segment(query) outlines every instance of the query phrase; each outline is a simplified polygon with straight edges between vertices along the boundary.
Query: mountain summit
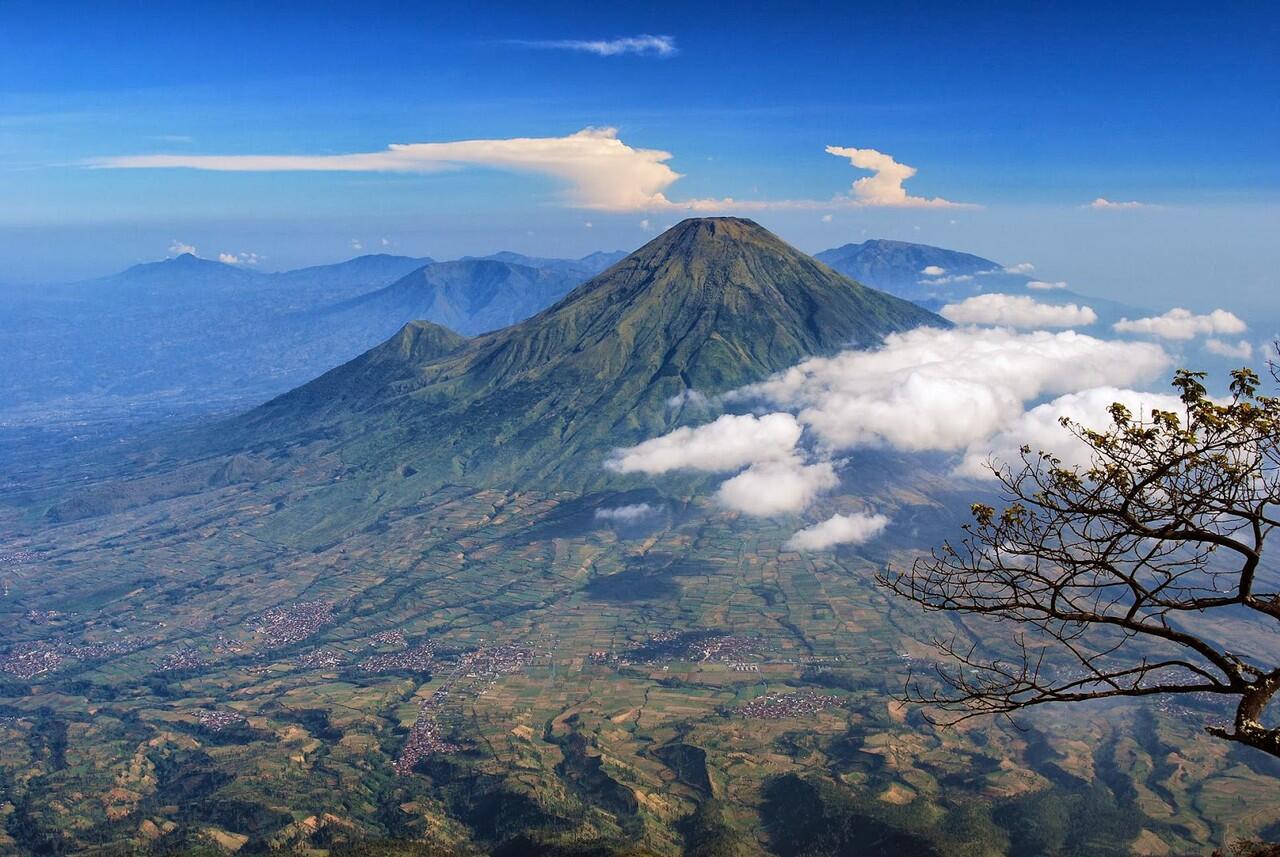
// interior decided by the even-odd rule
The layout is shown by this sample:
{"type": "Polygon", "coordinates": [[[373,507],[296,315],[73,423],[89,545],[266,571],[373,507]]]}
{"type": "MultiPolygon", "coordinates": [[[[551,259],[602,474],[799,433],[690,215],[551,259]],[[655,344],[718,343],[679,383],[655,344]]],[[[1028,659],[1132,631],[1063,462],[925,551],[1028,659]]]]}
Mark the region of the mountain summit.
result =
{"type": "Polygon", "coordinates": [[[238,434],[256,446],[291,439],[331,438],[343,447],[343,459],[372,470],[408,464],[450,480],[471,482],[540,479],[574,485],[599,469],[591,465],[614,447],[665,431],[680,422],[680,412],[668,403],[690,390],[713,396],[765,377],[812,355],[827,354],[849,345],[870,345],[891,332],[944,321],[917,306],[858,284],[790,246],[755,222],[734,217],[684,220],[531,319],[475,339],[443,356],[417,360],[410,351],[393,367],[387,363],[388,349],[379,348],[241,418],[238,434]],[[377,374],[365,364],[379,360],[377,374]]]}

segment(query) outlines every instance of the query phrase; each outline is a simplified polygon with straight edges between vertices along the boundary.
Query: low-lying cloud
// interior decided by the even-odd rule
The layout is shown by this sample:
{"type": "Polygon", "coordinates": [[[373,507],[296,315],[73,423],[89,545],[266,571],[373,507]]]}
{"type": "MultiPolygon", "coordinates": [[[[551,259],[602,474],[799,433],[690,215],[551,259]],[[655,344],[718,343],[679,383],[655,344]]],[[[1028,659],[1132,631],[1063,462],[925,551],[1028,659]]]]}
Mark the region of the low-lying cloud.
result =
{"type": "Polygon", "coordinates": [[[971,445],[956,470],[960,474],[977,478],[995,478],[989,463],[997,466],[1018,465],[1021,457],[1021,448],[1025,443],[1033,453],[1041,451],[1052,452],[1066,466],[1087,467],[1091,462],[1091,449],[1064,428],[1058,421],[1064,417],[1093,430],[1106,430],[1111,420],[1109,409],[1113,403],[1123,404],[1135,418],[1150,419],[1152,409],[1179,412],[1185,408],[1177,396],[1104,386],[1066,394],[1030,409],[1011,422],[993,437],[971,445]]]}
{"type": "Polygon", "coordinates": [[[727,508],[757,517],[767,517],[797,513],[809,506],[818,495],[836,487],[839,481],[832,461],[822,461],[806,465],[797,456],[781,460],[755,463],[743,472],[721,484],[715,495],[716,502],[727,508]]]}
{"type": "Polygon", "coordinates": [[[605,464],[615,472],[659,474],[675,470],[692,470],[708,472],[727,472],[745,467],[753,463],[782,461],[791,457],[803,431],[795,416],[787,413],[775,413],[762,416],[725,414],[712,422],[695,428],[684,427],[629,448],[617,450],[605,464]]]}
{"type": "Polygon", "coordinates": [[[994,293],[987,293],[968,298],[958,303],[947,304],[939,311],[942,316],[958,324],[989,325],[1039,329],[1052,328],[1066,328],[1091,325],[1097,321],[1097,315],[1091,307],[1072,304],[1043,304],[1029,297],[994,293]]]}
{"type": "Polygon", "coordinates": [[[882,514],[855,513],[851,515],[837,514],[819,523],[796,532],[785,544],[783,548],[800,551],[819,551],[828,550],[839,545],[854,545],[866,542],[883,532],[889,522],[889,518],[882,514]]]}
{"type": "Polygon", "coordinates": [[[1234,343],[1211,337],[1205,340],[1204,345],[1205,349],[1214,354],[1225,357],[1240,359],[1250,359],[1253,354],[1253,345],[1246,340],[1242,339],[1234,343]]]}
{"type": "Polygon", "coordinates": [[[1198,315],[1185,308],[1176,307],[1161,315],[1130,320],[1125,318],[1112,325],[1117,332],[1147,335],[1170,340],[1188,340],[1200,335],[1241,334],[1248,328],[1245,322],[1229,311],[1218,309],[1206,314],[1198,315]]]}
{"type": "Polygon", "coordinates": [[[850,350],[829,358],[813,358],[733,395],[733,399],[754,399],[793,414],[823,447],[837,451],[863,446],[890,447],[906,451],[958,451],[991,436],[1020,416],[1026,403],[1042,397],[1101,386],[1128,386],[1151,379],[1170,364],[1168,353],[1153,343],[1103,340],[1072,331],[1019,333],[1011,330],[971,328],[952,329],[920,328],[887,337],[883,346],[874,350],[850,350]]]}
{"type": "Polygon", "coordinates": [[[660,510],[648,503],[638,503],[609,508],[597,508],[594,514],[595,519],[605,521],[624,524],[633,524],[643,520],[651,518],[658,514],[660,510]]]}

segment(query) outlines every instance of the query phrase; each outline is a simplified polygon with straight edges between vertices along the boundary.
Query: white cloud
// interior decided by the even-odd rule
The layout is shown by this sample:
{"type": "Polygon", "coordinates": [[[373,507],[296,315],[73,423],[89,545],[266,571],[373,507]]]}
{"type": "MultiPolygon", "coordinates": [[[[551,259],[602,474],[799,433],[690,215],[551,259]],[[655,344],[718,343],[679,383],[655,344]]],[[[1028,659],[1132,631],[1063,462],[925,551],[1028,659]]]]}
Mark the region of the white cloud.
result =
{"type": "Polygon", "coordinates": [[[930,277],[940,277],[946,273],[946,269],[935,265],[930,265],[920,270],[920,274],[930,277]]]}
{"type": "Polygon", "coordinates": [[[607,467],[617,472],[659,474],[674,470],[693,470],[720,472],[736,470],[756,462],[780,461],[790,457],[803,431],[792,414],[776,413],[762,416],[725,414],[710,423],[696,427],[684,427],[629,448],[616,450],[606,463],[607,467]]]}
{"type": "Polygon", "coordinates": [[[829,213],[821,216],[821,221],[825,223],[830,223],[833,219],[833,215],[829,213]]]}
{"type": "Polygon", "coordinates": [[[1073,304],[1053,305],[1040,303],[1029,297],[996,293],[987,293],[968,298],[958,303],[947,304],[939,311],[942,316],[955,323],[968,324],[1010,326],[1020,328],[1065,328],[1090,325],[1097,321],[1097,316],[1092,308],[1073,304]]]}
{"type": "Polygon", "coordinates": [[[1132,209],[1148,207],[1147,204],[1135,201],[1112,201],[1102,197],[1098,197],[1087,206],[1094,209],[1132,209]]]}
{"type": "Polygon", "coordinates": [[[784,548],[795,550],[822,551],[843,544],[861,544],[880,534],[889,523],[889,518],[882,514],[855,513],[851,515],[834,515],[826,520],[797,532],[784,544],[784,548]]]}
{"type": "Polygon", "coordinates": [[[889,336],[878,350],[850,350],[829,358],[813,358],[733,395],[733,399],[758,398],[780,410],[797,412],[799,419],[828,449],[847,449],[862,446],[889,446],[906,451],[959,450],[991,436],[1020,416],[1026,403],[1042,397],[1106,385],[1125,386],[1149,379],[1166,368],[1170,358],[1159,345],[1142,342],[1102,340],[1072,331],[1019,333],[1005,329],[964,328],[947,330],[922,328],[889,336]]]}
{"type": "Polygon", "coordinates": [[[348,172],[431,173],[474,167],[550,176],[567,185],[563,199],[577,208],[612,212],[800,210],[876,206],[913,207],[973,207],[944,200],[909,196],[901,185],[917,171],[876,150],[827,147],[826,152],[851,159],[852,164],[875,174],[853,182],[852,194],[826,199],[736,200],[731,197],[670,200],[664,192],[682,176],[666,164],[673,154],[662,150],[633,148],[621,141],[615,128],[589,128],[561,137],[500,139],[394,144],[381,151],[328,155],[221,155],[163,154],[104,157],[82,162],[85,167],[105,169],[186,169],[245,172],[348,172]]]}
{"type": "Polygon", "coordinates": [[[798,513],[808,506],[818,494],[834,488],[838,483],[833,463],[826,461],[805,465],[796,456],[779,460],[754,463],[745,471],[721,484],[715,495],[716,501],[725,507],[753,516],[762,517],[798,513]]]}
{"type": "Polygon", "coordinates": [[[534,48],[566,50],[589,53],[603,57],[630,55],[664,57],[674,56],[678,51],[673,36],[641,34],[640,35],[598,40],[512,40],[508,43],[534,48]]]}
{"type": "Polygon", "coordinates": [[[384,248],[392,246],[394,242],[387,238],[384,237],[379,239],[379,245],[384,248]]]}
{"type": "Polygon", "coordinates": [[[238,254],[223,252],[218,255],[218,261],[230,265],[256,265],[260,263],[261,258],[257,253],[249,252],[242,252],[238,254]]]}
{"type": "Polygon", "coordinates": [[[1132,320],[1125,318],[1112,325],[1117,332],[1144,334],[1172,340],[1189,340],[1199,335],[1238,334],[1246,331],[1247,325],[1233,313],[1218,308],[1207,314],[1197,315],[1184,308],[1176,307],[1161,315],[1132,320]]]}
{"type": "Polygon", "coordinates": [[[1034,270],[1034,265],[1029,262],[1022,262],[1007,266],[1002,269],[1005,273],[1020,275],[1031,274],[1034,270]]]}
{"type": "Polygon", "coordinates": [[[1246,340],[1240,340],[1235,344],[1216,338],[1207,338],[1204,344],[1205,348],[1212,353],[1229,358],[1247,359],[1253,356],[1253,345],[1246,340]]]}
{"type": "Polygon", "coordinates": [[[198,255],[197,250],[194,246],[175,239],[171,243],[168,249],[168,253],[172,256],[187,255],[185,254],[198,255]]]}
{"type": "Polygon", "coordinates": [[[655,515],[661,510],[647,503],[640,503],[611,508],[598,508],[593,515],[597,520],[601,520],[627,524],[635,523],[655,515]]]}
{"type": "Polygon", "coordinates": [[[330,155],[147,155],[106,158],[91,162],[91,167],[123,169],[154,168],[185,168],[220,171],[335,171],[425,173],[475,166],[552,176],[567,182],[569,202],[583,208],[616,211],[630,211],[673,207],[662,192],[681,176],[665,164],[672,154],[659,150],[631,148],[619,139],[615,128],[589,128],[564,137],[479,140],[433,143],[394,144],[379,152],[330,155]]]}
{"type": "Polygon", "coordinates": [[[898,162],[891,156],[871,148],[863,149],[847,147],[827,146],[825,152],[840,157],[848,158],[852,165],[860,169],[871,171],[874,175],[856,180],[852,186],[852,198],[857,205],[880,207],[925,207],[940,208],[963,207],[963,205],[939,198],[932,199],[910,196],[902,184],[917,174],[916,168],[898,162]]]}
{"type": "Polygon", "coordinates": [[[1179,412],[1185,408],[1177,396],[1106,386],[1065,394],[1029,410],[1007,425],[993,437],[971,445],[957,469],[957,473],[978,478],[994,478],[987,461],[1000,466],[1019,466],[1021,445],[1029,446],[1033,454],[1040,451],[1052,452],[1067,466],[1087,467],[1092,460],[1089,447],[1069,433],[1058,421],[1063,416],[1094,430],[1104,430],[1111,424],[1110,405],[1117,402],[1126,406],[1135,418],[1150,419],[1152,409],[1179,412]]]}
{"type": "Polygon", "coordinates": [[[918,281],[924,284],[931,285],[947,285],[959,283],[966,283],[974,280],[974,275],[953,275],[945,276],[938,276],[932,279],[918,281]]]}
{"type": "Polygon", "coordinates": [[[647,232],[652,231],[652,226],[650,220],[646,218],[641,220],[639,224],[641,230],[647,232]]]}
{"type": "Polygon", "coordinates": [[[353,250],[360,251],[364,249],[363,243],[358,239],[353,239],[350,241],[350,245],[353,250]]]}
{"type": "Polygon", "coordinates": [[[1042,291],[1062,290],[1067,288],[1068,284],[1066,281],[1049,281],[1031,280],[1026,283],[1026,287],[1031,290],[1042,291]]]}

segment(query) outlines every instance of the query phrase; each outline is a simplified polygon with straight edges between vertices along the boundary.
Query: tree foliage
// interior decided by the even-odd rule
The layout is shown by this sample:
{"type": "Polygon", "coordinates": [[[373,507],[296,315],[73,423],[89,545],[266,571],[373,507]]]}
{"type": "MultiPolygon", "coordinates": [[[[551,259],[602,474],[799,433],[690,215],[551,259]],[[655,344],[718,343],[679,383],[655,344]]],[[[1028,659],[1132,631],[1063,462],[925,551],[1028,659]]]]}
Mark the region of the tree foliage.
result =
{"type": "Polygon", "coordinates": [[[1043,703],[1164,694],[1202,694],[1232,702],[1232,722],[1209,725],[1211,734],[1280,756],[1280,729],[1267,725],[1266,710],[1280,689],[1280,665],[1268,659],[1280,621],[1275,567],[1264,564],[1264,542],[1280,519],[1280,399],[1260,394],[1258,376],[1249,369],[1233,371],[1229,398],[1214,400],[1203,385],[1204,374],[1179,370],[1174,379],[1183,407],[1136,416],[1119,403],[1110,407],[1110,425],[1101,432],[1064,418],[1061,422],[1088,451],[1090,464],[1077,467],[1050,453],[1023,448],[1021,467],[993,467],[1006,501],[1002,509],[977,503],[959,544],[947,543],[906,570],[888,570],[878,577],[883,585],[930,610],[980,615],[1016,628],[1011,645],[996,649],[961,636],[937,642],[949,662],[936,667],[938,683],[910,682],[907,697],[964,716],[1009,713],[1043,703]]]}

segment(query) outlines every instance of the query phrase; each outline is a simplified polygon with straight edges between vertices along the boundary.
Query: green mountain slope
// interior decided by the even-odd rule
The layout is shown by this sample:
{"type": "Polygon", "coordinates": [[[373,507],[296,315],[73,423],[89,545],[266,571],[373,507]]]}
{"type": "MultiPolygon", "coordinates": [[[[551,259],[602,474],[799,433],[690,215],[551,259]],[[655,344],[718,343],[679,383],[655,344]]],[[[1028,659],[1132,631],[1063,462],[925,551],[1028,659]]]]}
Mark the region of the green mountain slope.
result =
{"type": "Polygon", "coordinates": [[[919,307],[855,283],[796,250],[752,221],[733,218],[687,219],[528,321],[475,339],[453,354],[407,367],[404,375],[380,384],[368,384],[362,365],[380,359],[378,350],[245,416],[233,428],[229,436],[259,446],[287,440],[338,438],[344,461],[373,470],[409,464],[448,480],[479,484],[531,479],[558,485],[581,485],[600,476],[598,462],[610,448],[667,430],[681,415],[667,402],[688,389],[714,395],[762,378],[810,355],[829,353],[848,345],[868,345],[889,333],[921,325],[946,323],[919,307]],[[334,377],[362,379],[343,386],[334,377]]]}

